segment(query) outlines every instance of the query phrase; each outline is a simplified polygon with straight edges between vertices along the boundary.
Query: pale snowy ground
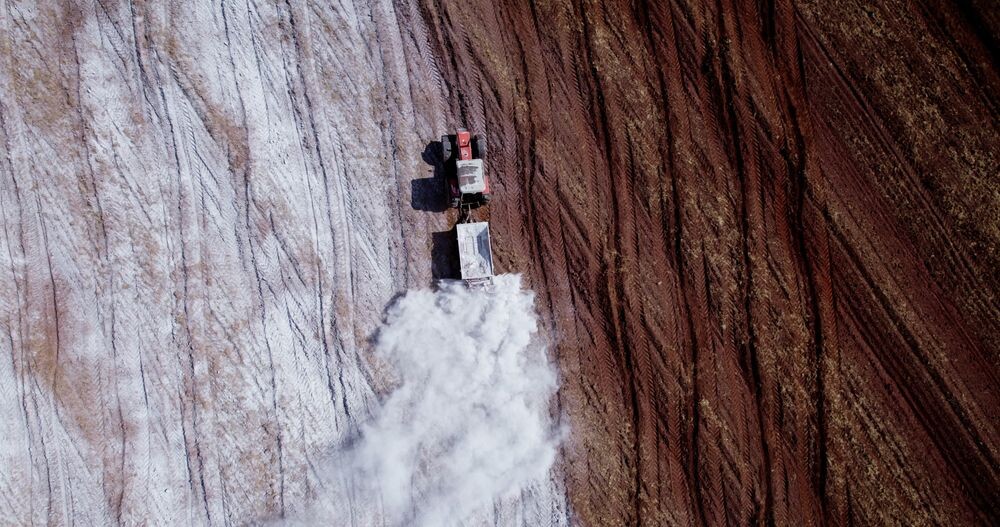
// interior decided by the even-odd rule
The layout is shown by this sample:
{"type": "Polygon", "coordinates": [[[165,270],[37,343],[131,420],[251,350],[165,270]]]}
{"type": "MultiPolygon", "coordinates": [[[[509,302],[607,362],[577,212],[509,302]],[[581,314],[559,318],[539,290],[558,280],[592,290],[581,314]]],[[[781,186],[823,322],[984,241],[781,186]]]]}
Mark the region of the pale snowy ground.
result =
{"type": "MultiPolygon", "coordinates": [[[[446,229],[445,216],[410,208],[410,180],[430,175],[421,155],[426,143],[453,125],[417,9],[402,2],[98,2],[0,2],[0,471],[0,524],[231,524],[295,516],[323,495],[321,470],[332,451],[370,420],[388,383],[371,365],[369,340],[394,294],[430,283],[430,232],[446,229]]],[[[564,498],[558,484],[543,482],[498,506],[497,521],[538,525],[564,521],[564,498]]]]}

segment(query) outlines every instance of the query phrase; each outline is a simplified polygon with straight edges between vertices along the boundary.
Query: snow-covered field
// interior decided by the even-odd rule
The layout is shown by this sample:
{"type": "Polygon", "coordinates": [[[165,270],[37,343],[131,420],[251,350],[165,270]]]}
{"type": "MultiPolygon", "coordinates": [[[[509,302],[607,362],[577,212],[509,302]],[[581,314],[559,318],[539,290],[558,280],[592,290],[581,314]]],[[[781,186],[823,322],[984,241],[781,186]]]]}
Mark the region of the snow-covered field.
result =
{"type": "MultiPolygon", "coordinates": [[[[430,285],[431,233],[448,229],[444,215],[410,207],[411,180],[430,176],[423,149],[453,122],[417,9],[404,2],[361,0],[354,2],[0,2],[0,485],[0,524],[235,524],[288,518],[308,522],[319,501],[338,496],[328,489],[348,442],[364,435],[405,373],[375,356],[375,335],[385,310],[399,293],[430,285]]],[[[473,524],[521,522],[536,525],[565,522],[564,494],[552,473],[519,494],[500,484],[505,498],[473,524]]],[[[361,511],[336,518],[363,518],[369,503],[321,503],[321,510],[361,511]]]]}

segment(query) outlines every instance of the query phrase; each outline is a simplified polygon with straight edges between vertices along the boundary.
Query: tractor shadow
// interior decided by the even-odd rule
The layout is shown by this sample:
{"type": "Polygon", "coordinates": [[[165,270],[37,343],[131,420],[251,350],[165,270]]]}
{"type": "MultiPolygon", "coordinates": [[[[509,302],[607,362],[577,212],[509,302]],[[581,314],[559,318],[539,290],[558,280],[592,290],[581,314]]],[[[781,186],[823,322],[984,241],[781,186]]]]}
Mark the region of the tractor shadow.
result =
{"type": "Polygon", "coordinates": [[[440,141],[431,141],[426,147],[422,154],[422,159],[430,166],[434,168],[432,177],[411,180],[411,206],[415,210],[440,213],[448,210],[448,198],[443,159],[443,150],[440,141]]]}
{"type": "MultiPolygon", "coordinates": [[[[411,180],[411,204],[413,209],[428,212],[443,213],[449,210],[449,199],[444,168],[442,145],[440,141],[430,141],[422,153],[422,160],[433,169],[432,177],[411,180]]],[[[446,231],[432,233],[431,254],[431,272],[433,280],[443,280],[459,278],[460,273],[458,259],[458,247],[455,227],[453,227],[446,231]]]]}

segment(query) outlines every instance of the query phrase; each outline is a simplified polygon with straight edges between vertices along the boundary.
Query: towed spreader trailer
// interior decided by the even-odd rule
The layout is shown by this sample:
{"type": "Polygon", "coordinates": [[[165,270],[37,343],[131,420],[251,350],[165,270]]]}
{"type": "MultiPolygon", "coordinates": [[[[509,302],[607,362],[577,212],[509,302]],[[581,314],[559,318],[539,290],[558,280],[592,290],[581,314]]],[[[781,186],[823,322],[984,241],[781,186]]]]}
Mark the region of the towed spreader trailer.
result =
{"type": "Polygon", "coordinates": [[[491,243],[488,222],[469,222],[456,224],[456,228],[461,272],[461,277],[469,287],[482,288],[490,286],[494,275],[491,243]]]}

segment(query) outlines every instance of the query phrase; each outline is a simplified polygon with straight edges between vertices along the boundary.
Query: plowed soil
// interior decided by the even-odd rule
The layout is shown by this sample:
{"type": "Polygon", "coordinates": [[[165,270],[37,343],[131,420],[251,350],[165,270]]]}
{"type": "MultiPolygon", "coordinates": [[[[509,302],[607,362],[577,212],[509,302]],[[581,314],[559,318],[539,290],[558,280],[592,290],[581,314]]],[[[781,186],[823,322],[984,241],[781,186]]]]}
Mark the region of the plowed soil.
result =
{"type": "Polygon", "coordinates": [[[241,524],[297,514],[323,495],[324,458],[371,418],[389,384],[370,359],[371,337],[394,296],[454,274],[453,211],[444,210],[436,138],[460,125],[487,135],[495,201],[476,216],[490,219],[498,271],[525,274],[562,381],[551,413],[569,429],[554,478],[495,507],[498,525],[998,525],[1000,497],[1000,107],[1000,13],[990,0],[763,0],[507,1],[358,0],[351,2],[0,2],[0,524],[241,524]]]}
{"type": "Polygon", "coordinates": [[[575,430],[565,462],[572,508],[581,525],[920,524],[997,524],[999,499],[997,374],[1000,328],[1000,136],[998,132],[997,11],[986,3],[967,2],[946,6],[915,2],[723,2],[507,2],[461,11],[424,3],[436,57],[441,57],[457,121],[489,131],[500,196],[491,213],[501,268],[526,272],[540,295],[564,377],[558,405],[575,430]]]}

